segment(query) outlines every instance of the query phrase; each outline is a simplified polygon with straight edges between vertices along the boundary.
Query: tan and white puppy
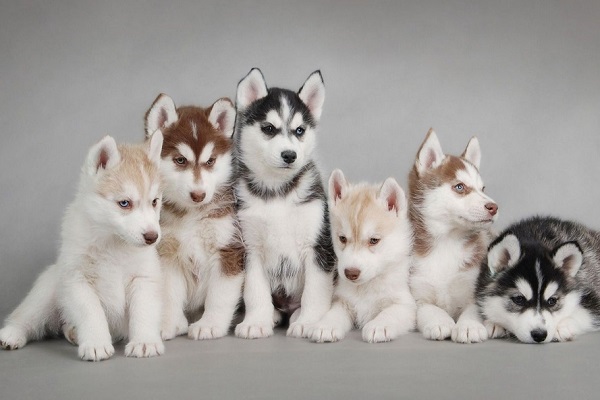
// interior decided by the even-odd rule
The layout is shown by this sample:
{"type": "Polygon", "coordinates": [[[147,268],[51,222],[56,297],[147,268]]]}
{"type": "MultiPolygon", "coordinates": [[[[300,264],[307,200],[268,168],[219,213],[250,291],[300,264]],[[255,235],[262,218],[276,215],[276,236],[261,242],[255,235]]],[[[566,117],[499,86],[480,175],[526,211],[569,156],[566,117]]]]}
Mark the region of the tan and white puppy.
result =
{"type": "Polygon", "coordinates": [[[227,334],[241,295],[243,279],[243,247],[235,213],[232,179],[232,135],[235,118],[235,110],[230,100],[221,98],[208,108],[192,107],[176,107],[171,98],[161,93],[146,114],[146,135],[151,138],[159,132],[164,133],[161,168],[164,186],[164,205],[161,217],[163,240],[158,247],[164,276],[164,304],[162,328],[162,338],[167,340],[186,333],[193,339],[210,339],[222,337],[227,334]],[[188,329],[188,318],[193,322],[188,329]]]}
{"type": "Polygon", "coordinates": [[[481,324],[474,298],[475,283],[481,262],[486,254],[487,247],[493,237],[489,229],[497,217],[498,207],[492,199],[484,193],[484,185],[479,172],[481,152],[477,138],[472,138],[461,156],[445,155],[436,134],[430,130],[418,152],[414,166],[409,176],[409,214],[415,236],[410,283],[412,292],[418,304],[417,327],[427,339],[443,340],[451,336],[454,341],[464,343],[479,342],[487,339],[486,328],[481,324]]]}
{"type": "Polygon", "coordinates": [[[415,328],[416,304],[410,292],[408,284],[412,235],[407,213],[407,203],[405,193],[393,178],[388,178],[382,185],[348,184],[341,170],[334,170],[329,179],[329,202],[334,247],[338,260],[337,264],[338,278],[334,293],[332,307],[328,313],[310,329],[309,338],[317,342],[330,342],[341,340],[353,326],[361,328],[363,340],[372,343],[389,341],[415,328]]]}
{"type": "Polygon", "coordinates": [[[81,172],[79,187],[76,197],[65,213],[62,228],[62,245],[57,262],[42,273],[25,299],[7,318],[5,327],[0,332],[0,345],[6,349],[16,349],[25,345],[27,341],[40,339],[47,335],[56,335],[62,330],[68,340],[79,345],[79,357],[84,360],[99,361],[111,357],[114,353],[113,340],[129,337],[125,350],[126,356],[149,357],[162,354],[165,350],[160,336],[160,266],[155,245],[160,238],[159,216],[161,207],[161,196],[159,165],[163,138],[159,133],[145,146],[117,146],[113,138],[107,136],[91,148],[81,172]]]}

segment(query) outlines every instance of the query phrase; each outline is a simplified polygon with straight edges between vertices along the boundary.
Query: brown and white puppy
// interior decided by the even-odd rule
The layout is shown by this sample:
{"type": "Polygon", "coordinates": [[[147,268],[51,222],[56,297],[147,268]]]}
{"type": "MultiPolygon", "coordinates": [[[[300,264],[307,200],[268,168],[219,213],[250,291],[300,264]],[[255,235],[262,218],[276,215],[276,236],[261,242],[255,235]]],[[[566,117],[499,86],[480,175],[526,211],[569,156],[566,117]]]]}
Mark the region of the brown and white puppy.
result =
{"type": "Polygon", "coordinates": [[[162,131],[164,138],[161,167],[164,189],[164,205],[161,217],[163,239],[158,249],[164,276],[164,300],[162,330],[162,338],[167,340],[186,333],[193,339],[209,339],[221,337],[227,334],[240,298],[243,279],[243,248],[235,213],[232,179],[232,144],[231,139],[235,118],[235,109],[229,99],[219,99],[210,108],[190,107],[176,107],[171,98],[161,93],[146,114],[146,133],[149,138],[157,131],[162,131]],[[201,313],[201,318],[188,326],[188,318],[195,319],[201,313]]]}
{"type": "Polygon", "coordinates": [[[430,129],[418,153],[414,166],[409,176],[409,214],[415,235],[411,273],[411,290],[417,302],[417,327],[427,339],[443,340],[451,336],[454,341],[464,343],[485,341],[488,335],[485,328],[479,321],[473,295],[480,264],[486,254],[487,247],[492,238],[490,227],[497,217],[498,207],[494,201],[483,192],[484,185],[479,172],[481,152],[477,138],[472,138],[461,156],[445,155],[434,131],[430,129]]]}

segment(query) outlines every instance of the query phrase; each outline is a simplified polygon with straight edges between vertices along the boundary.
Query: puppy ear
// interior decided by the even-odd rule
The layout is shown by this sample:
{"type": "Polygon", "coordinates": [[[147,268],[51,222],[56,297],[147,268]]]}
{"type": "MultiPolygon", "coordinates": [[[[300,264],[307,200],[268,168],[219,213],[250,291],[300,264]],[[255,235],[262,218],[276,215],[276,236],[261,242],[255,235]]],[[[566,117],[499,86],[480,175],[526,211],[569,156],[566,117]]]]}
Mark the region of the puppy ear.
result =
{"type": "Polygon", "coordinates": [[[396,215],[400,215],[401,212],[406,212],[407,208],[407,202],[405,193],[395,179],[390,177],[385,180],[380,189],[378,194],[378,198],[382,201],[388,211],[395,211],[396,215]]]}
{"type": "Polygon", "coordinates": [[[110,136],[105,136],[103,139],[90,148],[86,161],[86,168],[89,175],[95,175],[105,170],[111,169],[119,163],[121,159],[117,145],[114,139],[110,136]]]}
{"type": "Polygon", "coordinates": [[[467,146],[461,156],[470,162],[479,170],[481,159],[481,151],[479,142],[477,137],[472,137],[469,142],[467,146]]]}
{"type": "Polygon", "coordinates": [[[230,99],[226,98],[223,98],[216,101],[212,106],[208,118],[213,127],[224,135],[229,138],[232,136],[236,117],[236,111],[230,99]]]}
{"type": "Polygon", "coordinates": [[[175,104],[171,98],[164,94],[160,94],[155,100],[150,108],[147,112],[145,118],[145,122],[146,136],[149,137],[157,130],[167,128],[178,120],[175,104]]]}
{"type": "Polygon", "coordinates": [[[415,164],[418,173],[421,174],[430,169],[433,169],[439,166],[445,157],[439,141],[432,127],[428,132],[425,139],[418,152],[415,164]]]}
{"type": "Polygon", "coordinates": [[[148,156],[150,160],[158,166],[160,165],[161,158],[161,154],[163,143],[163,135],[161,130],[158,130],[151,136],[148,151],[148,156]]]}
{"type": "Polygon", "coordinates": [[[239,110],[245,108],[255,101],[264,97],[268,94],[267,86],[262,72],[257,68],[253,68],[238,84],[236,102],[236,106],[239,110]]]}
{"type": "Polygon", "coordinates": [[[348,188],[348,184],[345,177],[343,173],[340,169],[336,169],[331,173],[329,181],[329,196],[331,203],[335,205],[337,201],[342,199],[345,195],[348,188]]]}
{"type": "Polygon", "coordinates": [[[557,268],[564,269],[572,278],[576,275],[582,265],[583,259],[583,253],[578,243],[573,241],[561,244],[552,252],[552,258],[557,268]]]}
{"type": "Polygon", "coordinates": [[[487,261],[488,266],[492,275],[492,276],[501,271],[515,265],[518,261],[521,255],[521,250],[518,238],[513,233],[507,233],[494,241],[488,250],[487,261]]]}
{"type": "Polygon", "coordinates": [[[322,113],[322,109],[325,97],[325,91],[324,82],[320,71],[317,70],[310,75],[298,92],[298,94],[303,103],[307,106],[313,117],[318,121],[322,113]]]}

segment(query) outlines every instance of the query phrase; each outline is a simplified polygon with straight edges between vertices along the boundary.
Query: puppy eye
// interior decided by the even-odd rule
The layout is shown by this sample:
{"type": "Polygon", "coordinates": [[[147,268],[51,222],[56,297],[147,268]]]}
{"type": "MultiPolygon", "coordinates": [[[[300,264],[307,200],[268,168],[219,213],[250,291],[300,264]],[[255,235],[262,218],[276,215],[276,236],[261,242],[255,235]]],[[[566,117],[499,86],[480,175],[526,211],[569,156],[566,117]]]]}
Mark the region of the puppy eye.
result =
{"type": "Polygon", "coordinates": [[[455,185],[454,184],[453,189],[458,193],[463,193],[465,189],[465,185],[463,183],[459,183],[455,185]]]}
{"type": "Polygon", "coordinates": [[[215,161],[215,159],[216,158],[213,157],[209,158],[206,162],[206,166],[210,166],[214,165],[215,161]]]}
{"type": "Polygon", "coordinates": [[[160,199],[156,198],[152,201],[152,206],[155,207],[157,206],[158,202],[158,200],[160,199]]]}
{"type": "Polygon", "coordinates": [[[185,157],[181,156],[174,158],[174,162],[179,165],[185,165],[187,163],[187,159],[185,157]]]}
{"type": "Polygon", "coordinates": [[[511,299],[513,302],[515,304],[519,306],[523,306],[525,305],[527,301],[525,297],[522,295],[514,295],[516,296],[512,296],[511,299]]]}
{"type": "Polygon", "coordinates": [[[273,135],[277,132],[276,131],[275,127],[271,124],[266,124],[261,127],[262,132],[268,135],[273,135]]]}
{"type": "Polygon", "coordinates": [[[554,297],[550,297],[547,301],[548,306],[550,306],[551,307],[556,305],[558,300],[557,297],[553,296],[554,297]]]}
{"type": "Polygon", "coordinates": [[[302,127],[297,127],[295,131],[295,135],[300,137],[301,136],[305,133],[305,129],[302,127]]]}
{"type": "Polygon", "coordinates": [[[118,204],[121,208],[125,209],[129,209],[131,208],[131,204],[130,201],[126,200],[122,200],[118,202],[118,204]]]}
{"type": "Polygon", "coordinates": [[[347,238],[345,236],[341,235],[340,234],[339,239],[342,244],[346,244],[347,242],[347,238]]]}
{"type": "Polygon", "coordinates": [[[369,245],[377,245],[380,241],[382,239],[378,238],[370,238],[369,243],[369,245]]]}

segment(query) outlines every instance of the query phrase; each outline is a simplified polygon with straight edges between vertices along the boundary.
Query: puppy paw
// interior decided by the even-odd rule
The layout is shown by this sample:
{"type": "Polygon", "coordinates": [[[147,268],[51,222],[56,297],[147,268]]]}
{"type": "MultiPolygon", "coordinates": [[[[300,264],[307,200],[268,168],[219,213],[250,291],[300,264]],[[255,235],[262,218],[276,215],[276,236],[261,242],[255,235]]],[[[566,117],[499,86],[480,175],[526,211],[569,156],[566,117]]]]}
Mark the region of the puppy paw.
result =
{"type": "Polygon", "coordinates": [[[450,337],[455,324],[454,322],[450,323],[446,323],[432,324],[425,326],[422,332],[423,336],[427,339],[432,340],[444,340],[449,337],[450,337]]]}
{"type": "Polygon", "coordinates": [[[489,338],[491,339],[503,337],[507,336],[507,331],[502,327],[490,321],[484,321],[484,325],[487,331],[488,337],[489,338]]]}
{"type": "Polygon", "coordinates": [[[18,349],[22,347],[27,343],[27,339],[26,335],[24,331],[18,328],[12,326],[8,326],[0,330],[0,347],[6,350],[14,350],[18,349]]]}
{"type": "Polygon", "coordinates": [[[170,340],[178,336],[186,334],[188,331],[188,320],[183,316],[176,322],[167,322],[163,323],[161,330],[161,336],[162,340],[170,340]]]}
{"type": "Polygon", "coordinates": [[[110,358],[114,353],[114,348],[111,342],[104,343],[83,343],[79,345],[78,352],[79,357],[83,360],[88,361],[101,361],[110,358]]]}
{"type": "Polygon", "coordinates": [[[204,321],[201,319],[188,327],[188,336],[190,339],[197,340],[213,339],[220,338],[228,334],[228,327],[224,327],[214,324],[209,321],[204,321]]]}
{"type": "Polygon", "coordinates": [[[397,330],[394,326],[390,325],[382,325],[371,321],[364,326],[362,330],[362,339],[367,342],[370,343],[389,342],[397,337],[397,330]]]}
{"type": "Polygon", "coordinates": [[[235,335],[240,338],[249,339],[266,338],[271,336],[274,334],[272,321],[265,322],[253,321],[248,322],[244,321],[237,325],[235,329],[235,335]]]}
{"type": "Polygon", "coordinates": [[[158,356],[163,354],[165,349],[162,341],[133,341],[133,340],[127,344],[125,348],[125,355],[128,357],[145,358],[158,356]]]}
{"type": "Polygon", "coordinates": [[[451,338],[453,342],[460,343],[478,343],[487,340],[488,334],[486,327],[482,324],[478,322],[474,321],[468,321],[466,322],[460,322],[456,324],[453,328],[451,334],[451,338]]]}
{"type": "Polygon", "coordinates": [[[63,324],[62,327],[62,331],[64,336],[67,341],[73,345],[77,346],[78,344],[77,331],[75,326],[70,324],[63,324]]]}
{"type": "Polygon", "coordinates": [[[578,332],[578,328],[574,321],[570,317],[558,323],[556,330],[554,334],[553,341],[564,342],[573,340],[578,332]]]}
{"type": "Polygon", "coordinates": [[[287,336],[291,337],[300,338],[304,338],[308,337],[309,331],[309,324],[296,321],[297,322],[290,323],[290,324],[286,333],[287,336]]]}
{"type": "Polygon", "coordinates": [[[278,326],[282,321],[283,317],[281,312],[279,310],[275,309],[274,308],[273,317],[273,324],[274,326],[278,326]]]}
{"type": "Polygon", "coordinates": [[[345,337],[345,331],[334,326],[319,326],[315,325],[313,326],[307,327],[307,336],[311,341],[319,343],[331,342],[335,342],[341,340],[345,337]]]}

